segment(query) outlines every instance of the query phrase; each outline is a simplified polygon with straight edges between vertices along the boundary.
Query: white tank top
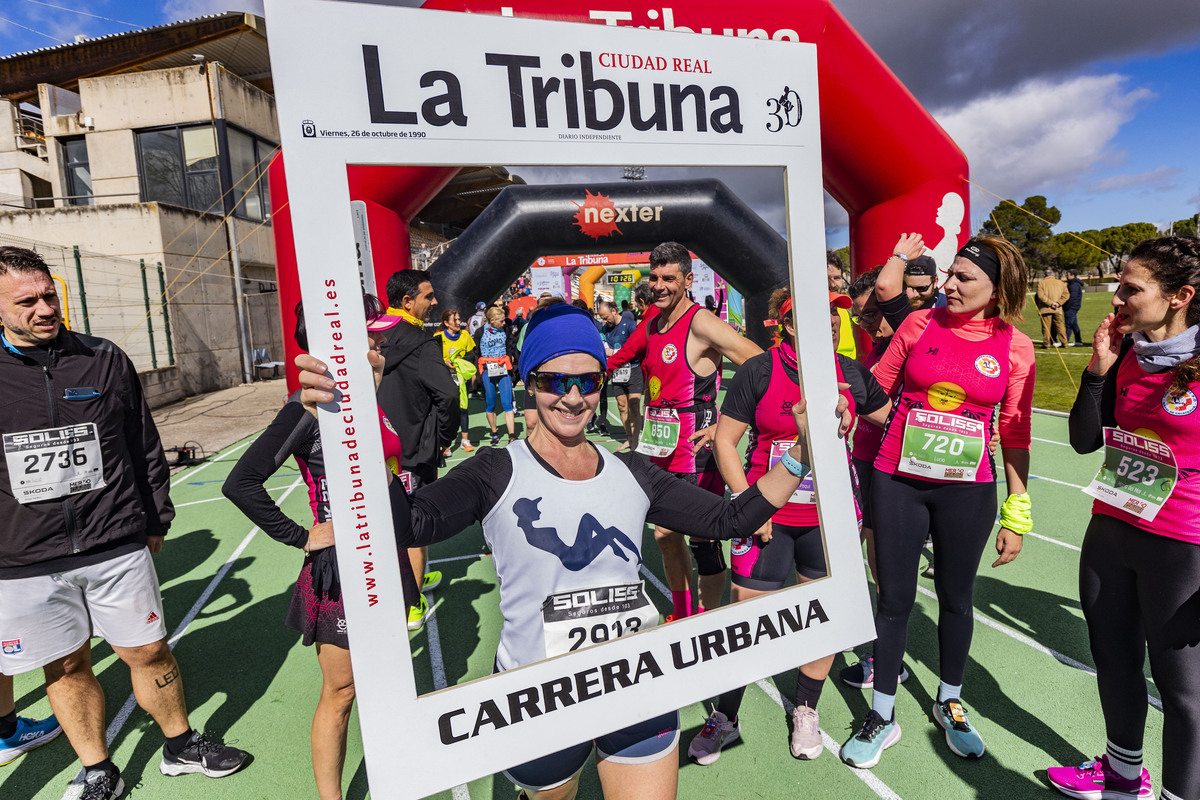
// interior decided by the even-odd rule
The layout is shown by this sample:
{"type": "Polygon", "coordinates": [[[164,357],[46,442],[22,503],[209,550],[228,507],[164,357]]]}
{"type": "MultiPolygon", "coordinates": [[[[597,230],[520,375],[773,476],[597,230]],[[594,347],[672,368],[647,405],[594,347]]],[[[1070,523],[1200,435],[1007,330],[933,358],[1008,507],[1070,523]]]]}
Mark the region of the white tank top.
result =
{"type": "Polygon", "coordinates": [[[506,670],[655,625],[659,614],[647,598],[639,576],[642,538],[650,500],[627,467],[602,448],[598,448],[604,465],[597,476],[583,481],[566,480],[549,472],[532,454],[523,439],[507,446],[513,469],[512,479],[482,523],[484,536],[492,550],[500,591],[500,609],[504,618],[496,660],[498,670],[506,670]]]}

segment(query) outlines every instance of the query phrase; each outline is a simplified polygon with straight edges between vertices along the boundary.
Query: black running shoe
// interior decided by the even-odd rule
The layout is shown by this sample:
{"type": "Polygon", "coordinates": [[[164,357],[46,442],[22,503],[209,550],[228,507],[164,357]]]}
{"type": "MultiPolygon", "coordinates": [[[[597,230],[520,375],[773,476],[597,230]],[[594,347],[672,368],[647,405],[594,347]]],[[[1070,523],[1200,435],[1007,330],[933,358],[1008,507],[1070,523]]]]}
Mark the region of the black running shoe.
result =
{"type": "Polygon", "coordinates": [[[121,795],[124,789],[124,784],[119,775],[111,775],[101,770],[94,770],[86,775],[84,787],[79,800],[113,800],[121,795]]]}
{"type": "Polygon", "coordinates": [[[200,772],[209,777],[216,778],[227,776],[237,771],[248,757],[248,753],[239,749],[224,745],[220,740],[209,738],[207,734],[194,732],[184,748],[178,755],[171,755],[164,744],[163,758],[160,764],[160,772],[167,776],[175,776],[183,774],[200,772]]]}

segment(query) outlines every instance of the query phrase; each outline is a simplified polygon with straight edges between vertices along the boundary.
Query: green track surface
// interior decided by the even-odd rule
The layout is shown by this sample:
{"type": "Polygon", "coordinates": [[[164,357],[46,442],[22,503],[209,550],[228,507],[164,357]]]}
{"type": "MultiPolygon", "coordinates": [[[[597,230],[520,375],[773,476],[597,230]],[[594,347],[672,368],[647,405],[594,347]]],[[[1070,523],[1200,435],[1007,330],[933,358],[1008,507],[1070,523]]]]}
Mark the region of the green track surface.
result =
{"type": "MultiPolygon", "coordinates": [[[[967,762],[950,753],[929,714],[937,684],[936,606],[932,580],[922,577],[905,662],[914,677],[900,687],[896,706],[904,737],[870,773],[849,769],[830,752],[811,762],[794,761],[788,752],[786,716],[778,698],[793,696],[795,670],[749,688],[741,712],[742,738],[709,768],[686,763],[686,747],[703,723],[707,708],[698,703],[682,710],[680,798],[1030,798],[1058,796],[1045,783],[1046,766],[1077,763],[1101,751],[1105,740],[1077,589],[1077,557],[1092,502],[1079,490],[1097,471],[1100,455],[1078,456],[1066,445],[1066,419],[1035,415],[1032,459],[1035,530],[1015,564],[992,570],[992,552],[984,552],[975,594],[976,628],[963,698],[989,749],[983,760],[967,762]]],[[[135,707],[114,733],[112,759],[122,768],[129,798],[315,798],[307,737],[321,679],[315,656],[282,621],[302,557],[259,532],[219,494],[222,482],[246,442],[224,451],[217,460],[176,475],[173,496],[179,512],[164,551],[156,557],[171,632],[199,605],[177,645],[194,726],[215,731],[255,755],[244,771],[216,782],[194,775],[168,779],[157,772],[162,737],[146,714],[135,707]]],[[[447,579],[435,593],[438,638],[431,641],[431,627],[410,636],[420,691],[433,690],[432,656],[437,652],[451,684],[488,674],[500,624],[495,574],[477,526],[432,549],[433,564],[447,579]]],[[[64,736],[0,770],[0,800],[58,800],[80,767],[64,736]]],[[[835,675],[852,655],[839,656],[820,703],[821,723],[833,746],[845,740],[868,707],[869,693],[841,686],[835,675]]],[[[96,641],[93,659],[107,698],[107,718],[114,721],[130,696],[129,673],[104,643],[96,641]]],[[[293,519],[310,519],[306,491],[290,461],[267,485],[293,519]]],[[[352,724],[345,780],[347,800],[369,796],[356,718],[352,724]]],[[[39,672],[16,678],[18,712],[39,717],[49,713],[39,672]]],[[[486,778],[437,797],[511,800],[516,793],[503,778],[486,778]]],[[[1148,767],[1157,778],[1160,762],[1162,713],[1151,707],[1145,744],[1148,767]]],[[[584,770],[580,798],[600,798],[594,766],[584,770]]],[[[661,577],[659,554],[647,530],[644,553],[647,566],[661,577]]],[[[476,413],[474,435],[482,435],[483,416],[476,413]]],[[[397,743],[404,737],[403,720],[397,720],[397,743]]],[[[669,601],[653,591],[664,614],[669,601]]]]}

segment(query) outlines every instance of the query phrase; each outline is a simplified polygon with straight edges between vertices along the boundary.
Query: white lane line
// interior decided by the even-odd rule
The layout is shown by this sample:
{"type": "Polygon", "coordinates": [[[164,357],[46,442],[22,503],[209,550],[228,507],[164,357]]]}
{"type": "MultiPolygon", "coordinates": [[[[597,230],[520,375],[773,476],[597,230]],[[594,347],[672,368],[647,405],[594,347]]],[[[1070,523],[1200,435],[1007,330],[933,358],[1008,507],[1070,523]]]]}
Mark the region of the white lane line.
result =
{"type": "Polygon", "coordinates": [[[257,437],[257,436],[221,453],[192,470],[186,470],[174,481],[170,483],[170,488],[174,488],[178,485],[191,479],[195,474],[233,454],[249,446],[257,437]]]}
{"type": "MultiPolygon", "coordinates": [[[[248,546],[260,529],[255,526],[226,560],[168,640],[168,647],[172,650],[236,561],[248,546]]],[[[137,705],[136,697],[131,693],[106,730],[106,743],[110,747],[137,705]]],[[[84,787],[84,770],[80,769],[64,794],[62,800],[77,800],[84,787]]],[[[287,490],[278,502],[283,502],[291,492],[306,484],[302,479],[297,479],[287,490]]]]}
{"type": "Polygon", "coordinates": [[[665,598],[670,599],[672,598],[671,592],[667,586],[643,564],[639,568],[640,573],[646,577],[646,578],[665,598]]]}
{"type": "Polygon", "coordinates": [[[1054,440],[1046,439],[1034,436],[1030,437],[1036,441],[1042,442],[1065,447],[1071,447],[1070,443],[1066,443],[1054,440]]]}
{"type": "MultiPolygon", "coordinates": [[[[840,747],[823,729],[821,733],[824,747],[835,755],[842,764],[884,800],[903,800],[895,792],[869,770],[861,770],[850,767],[840,760],[840,747]]],[[[758,686],[790,715],[794,706],[779,694],[773,685],[766,678],[756,682],[758,686]]],[[[639,570],[647,579],[665,598],[670,599],[670,589],[643,565],[639,570]]]]}
{"type": "Polygon", "coordinates": [[[1040,475],[1031,474],[1029,476],[1030,479],[1042,480],[1082,490],[1085,488],[1084,486],[1055,479],[1040,475]]]}
{"type": "MultiPolygon", "coordinates": [[[[861,780],[877,795],[885,800],[902,800],[899,795],[882,781],[870,770],[863,770],[847,767],[853,775],[861,780]]],[[[791,715],[794,705],[780,694],[774,684],[765,678],[756,682],[760,689],[785,710],[785,714],[791,715]]],[[[825,749],[840,761],[840,746],[823,729],[819,729],[825,749]]]]}
{"type": "Polygon", "coordinates": [[[450,562],[466,560],[473,560],[488,557],[490,553],[481,553],[477,554],[474,554],[429,560],[427,564],[431,565],[450,562]]]}
{"type": "MultiPolygon", "coordinates": [[[[974,618],[978,621],[1002,633],[1027,646],[1053,658],[1063,664],[1079,670],[1094,677],[1097,673],[1093,668],[1066,655],[1039,643],[1028,636],[993,619],[975,609],[974,618]]],[[[936,593],[918,584],[918,592],[930,598],[937,600],[936,593]]],[[[1148,701],[1161,711],[1163,706],[1160,700],[1148,694],[1148,701]]]]}
{"type": "Polygon", "coordinates": [[[1077,546],[1046,536],[1031,531],[1025,535],[1043,540],[1048,542],[1077,552],[1081,552],[1081,548],[1077,546]]]}
{"type": "MultiPolygon", "coordinates": [[[[1040,534],[1030,531],[1026,535],[1043,540],[1056,545],[1079,552],[1081,552],[1081,548],[1071,544],[1040,534]]],[[[1001,518],[998,513],[995,518],[995,522],[999,523],[1001,518]]]]}
{"type": "MultiPolygon", "coordinates": [[[[193,501],[177,504],[174,506],[176,509],[188,506],[218,501],[227,499],[223,495],[222,496],[203,500],[193,501]]],[[[289,486],[279,486],[265,488],[268,493],[277,491],[290,490],[289,486]]]]}
{"type": "MultiPolygon", "coordinates": [[[[427,638],[433,683],[436,691],[447,687],[447,682],[436,614],[437,601],[429,605],[426,615],[425,627],[427,638]]],[[[452,797],[456,800],[470,800],[470,793],[467,784],[460,784],[452,788],[452,797]]]]}

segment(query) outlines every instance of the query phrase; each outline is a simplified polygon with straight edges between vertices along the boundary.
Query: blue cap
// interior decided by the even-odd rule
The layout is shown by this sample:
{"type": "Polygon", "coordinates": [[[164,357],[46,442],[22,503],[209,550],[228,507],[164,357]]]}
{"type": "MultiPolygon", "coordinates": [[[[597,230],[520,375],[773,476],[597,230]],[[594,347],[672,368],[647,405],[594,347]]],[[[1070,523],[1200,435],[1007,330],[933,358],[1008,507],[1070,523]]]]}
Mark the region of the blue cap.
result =
{"type": "Polygon", "coordinates": [[[607,360],[603,342],[590,313],[566,303],[547,306],[537,311],[527,325],[518,367],[522,381],[526,381],[529,374],[551,359],[571,353],[586,353],[595,357],[604,370],[607,360]]]}
{"type": "Polygon", "coordinates": [[[483,301],[477,302],[477,303],[475,307],[477,311],[486,309],[487,305],[483,301]]]}

